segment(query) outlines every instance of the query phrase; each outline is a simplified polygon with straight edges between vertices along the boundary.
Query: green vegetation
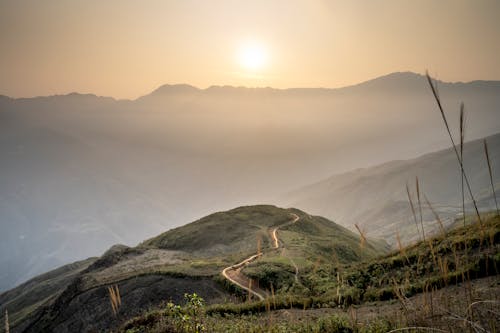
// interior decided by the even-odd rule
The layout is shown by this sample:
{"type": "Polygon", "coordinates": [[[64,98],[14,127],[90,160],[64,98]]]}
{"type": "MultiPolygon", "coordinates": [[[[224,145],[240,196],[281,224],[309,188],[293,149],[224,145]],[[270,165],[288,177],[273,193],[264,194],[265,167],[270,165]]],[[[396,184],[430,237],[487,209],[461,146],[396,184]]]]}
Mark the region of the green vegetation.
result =
{"type": "MultiPolygon", "coordinates": [[[[267,252],[242,270],[250,283],[256,281],[261,290],[269,286],[270,292],[264,300],[239,304],[220,304],[209,307],[198,320],[205,322],[203,329],[208,331],[263,332],[299,331],[304,332],[377,332],[417,330],[448,332],[462,332],[466,330],[473,332],[500,331],[500,318],[498,312],[498,281],[486,288],[486,294],[474,289],[471,280],[489,276],[498,276],[500,265],[500,218],[486,140],[484,145],[490,181],[497,214],[481,215],[463,164],[464,121],[464,108],[462,103],[460,113],[460,154],[454,140],[436,86],[428,74],[427,79],[448,133],[461,172],[463,216],[463,227],[446,231],[440,219],[423,193],[421,198],[419,180],[416,176],[416,202],[419,206],[414,206],[408,184],[406,189],[417,232],[422,240],[413,246],[403,247],[397,234],[399,251],[374,259],[379,248],[366,240],[362,230],[356,225],[361,237],[357,238],[326,220],[312,217],[297,211],[292,212],[300,217],[300,222],[287,225],[280,230],[281,240],[286,245],[267,252]],[[350,322],[339,317],[322,316],[314,323],[273,320],[272,310],[301,308],[306,309],[330,307],[350,308],[351,314],[354,305],[398,299],[402,308],[391,321],[381,314],[366,325],[360,325],[353,314],[350,322]],[[434,237],[426,233],[423,222],[422,197],[426,201],[436,218],[441,233],[434,237]],[[465,186],[473,203],[475,214],[471,222],[467,223],[464,200],[465,186]],[[420,304],[414,300],[419,294],[420,304]],[[354,243],[359,240],[359,247],[354,243]]],[[[147,327],[141,324],[141,318],[128,323],[126,330],[155,331],[160,323],[169,322],[170,315],[157,310],[147,327]]],[[[158,243],[162,246],[177,246],[177,241],[164,236],[158,243]]],[[[233,267],[235,276],[241,273],[233,267]]],[[[247,229],[244,234],[252,233],[247,229]]]]}
{"type": "MultiPolygon", "coordinates": [[[[438,327],[447,331],[460,332],[466,327],[470,309],[472,303],[494,307],[499,304],[496,299],[488,300],[489,295],[481,294],[471,286],[470,280],[488,276],[497,276],[500,265],[500,218],[494,214],[483,214],[481,223],[473,223],[460,227],[384,256],[366,258],[362,261],[349,263],[334,259],[327,262],[320,260],[313,264],[305,259],[295,280],[295,270],[286,256],[274,251],[244,269],[245,273],[258,281],[261,288],[272,284],[274,293],[263,301],[216,304],[205,307],[198,318],[207,332],[386,332],[390,330],[412,326],[438,327]],[[394,305],[400,304],[397,317],[381,314],[368,320],[359,321],[354,318],[357,308],[384,301],[394,305]],[[452,292],[456,299],[452,302],[446,302],[446,297],[440,296],[440,289],[446,290],[458,287],[462,282],[462,288],[452,292]],[[455,322],[437,320],[452,312],[457,318],[455,322]],[[331,309],[329,313],[316,312],[323,309],[331,309]],[[424,301],[414,301],[415,297],[423,297],[424,301]],[[284,313],[292,313],[291,318],[284,313]]],[[[133,319],[123,327],[123,332],[164,332],[165,325],[173,320],[167,310],[160,308],[133,319]]],[[[475,322],[498,329],[498,318],[485,311],[474,309],[475,322]]],[[[285,246],[286,253],[298,253],[297,249],[292,250],[285,246]]],[[[309,235],[314,235],[312,226],[306,226],[309,235]]],[[[290,225],[289,230],[296,226],[290,225]]]]}
{"type": "MultiPolygon", "coordinates": [[[[428,313],[427,307],[420,312],[413,311],[417,307],[412,298],[431,294],[435,303],[439,289],[445,290],[462,282],[468,283],[475,278],[497,275],[499,264],[500,218],[494,214],[486,214],[481,217],[481,224],[471,216],[467,216],[465,228],[461,218],[456,224],[461,227],[440,234],[423,242],[387,254],[384,244],[366,240],[326,219],[292,209],[283,209],[271,206],[239,207],[229,212],[215,214],[196,222],[198,228],[205,230],[205,234],[193,233],[190,225],[175,229],[145,242],[136,248],[114,247],[97,260],[93,259],[81,266],[77,265],[66,272],[74,279],[65,289],[55,289],[53,298],[13,312],[14,326],[36,317],[40,324],[37,328],[51,329],[55,318],[64,318],[72,313],[62,314],[67,309],[86,305],[79,300],[90,298],[100,307],[100,326],[91,326],[98,330],[114,327],[137,314],[140,309],[150,309],[121,327],[122,332],[379,332],[414,325],[430,325],[427,319],[410,315],[411,313],[428,313]],[[253,280],[256,286],[268,292],[264,301],[243,301],[248,299],[247,292],[231,283],[220,274],[223,268],[233,265],[256,253],[259,247],[263,253],[259,258],[242,268],[241,273],[253,280]],[[397,320],[381,314],[366,320],[357,320],[355,314],[357,310],[374,303],[400,305],[397,320]],[[185,306],[175,305],[181,302],[173,286],[157,303],[148,303],[155,293],[149,281],[156,281],[158,287],[178,282],[189,291],[185,306]],[[226,240],[242,234],[247,243],[246,251],[226,252],[233,245],[226,240]],[[122,295],[114,312],[110,302],[110,285],[122,295]],[[188,253],[193,242],[203,244],[206,253],[188,253]],[[134,303],[133,290],[144,290],[143,298],[147,303],[134,303]],[[274,249],[270,231],[281,225],[277,232],[280,246],[274,249]],[[223,224],[235,226],[229,233],[222,232],[223,224]],[[202,284],[213,291],[200,298],[204,291],[202,284]],[[293,213],[300,217],[295,223],[290,223],[293,213]]],[[[461,318],[467,318],[468,314],[462,311],[475,301],[488,299],[478,298],[472,287],[467,287],[469,297],[460,297],[461,308],[452,310],[461,318]]],[[[438,303],[432,312],[441,307],[451,312],[450,308],[438,303]]],[[[25,295],[19,295],[18,301],[27,299],[25,295]]],[[[94,323],[86,322],[84,328],[94,323]]]]}
{"type": "Polygon", "coordinates": [[[190,333],[213,332],[306,332],[354,332],[346,317],[337,315],[325,316],[313,321],[299,322],[291,322],[288,320],[280,320],[273,322],[272,318],[268,315],[257,315],[251,314],[236,316],[226,313],[222,315],[213,313],[208,314],[204,307],[204,300],[195,294],[185,294],[185,305],[179,306],[169,301],[163,309],[152,311],[141,317],[135,318],[128,322],[123,327],[123,332],[127,333],[158,332],[181,332],[190,333]]]}
{"type": "MultiPolygon", "coordinates": [[[[138,313],[127,302],[127,295],[121,292],[128,289],[134,291],[134,285],[140,286],[154,276],[160,283],[168,284],[171,279],[178,279],[186,282],[183,286],[193,285],[191,292],[198,291],[197,280],[203,281],[213,289],[205,296],[208,303],[231,298],[234,294],[245,297],[245,292],[221,277],[221,271],[226,267],[233,265],[254,254],[260,249],[264,255],[243,270],[268,289],[272,282],[278,297],[288,291],[297,296],[297,302],[302,302],[300,297],[311,294],[302,285],[302,274],[319,262],[326,263],[334,259],[341,263],[357,262],[386,253],[385,245],[368,242],[362,249],[359,236],[327,219],[310,215],[295,209],[284,209],[267,205],[236,208],[232,210],[213,214],[188,225],[168,231],[133,248],[119,245],[114,246],[99,258],[88,260],[85,264],[69,266],[63,271],[59,270],[48,273],[49,279],[36,278],[26,285],[3,295],[2,310],[8,309],[12,327],[22,325],[34,319],[45,325],[43,329],[48,329],[56,316],[67,316],[58,310],[52,314],[52,309],[70,309],[73,303],[79,303],[81,298],[102,299],[109,317],[114,318],[105,321],[118,320],[129,313],[138,313]],[[113,313],[109,298],[111,285],[119,289],[122,295],[120,310],[113,313]],[[279,225],[277,233],[281,244],[279,249],[275,249],[271,233],[279,225]],[[295,213],[300,218],[296,223],[290,224],[295,213]]],[[[148,297],[144,297],[136,306],[151,307],[148,297]]],[[[139,289],[152,296],[155,290],[139,289]]],[[[168,299],[168,293],[163,300],[168,299]]]]}
{"type": "MultiPolygon", "coordinates": [[[[468,278],[478,278],[498,274],[500,267],[500,258],[498,254],[500,238],[500,217],[496,216],[484,217],[482,226],[477,223],[450,231],[445,235],[440,235],[381,258],[353,265],[347,265],[330,268],[330,272],[324,268],[319,269],[315,274],[308,276],[313,288],[325,288],[325,283],[332,287],[344,287],[360,297],[358,301],[385,300],[402,296],[407,297],[431,289],[437,289],[464,281],[468,278]],[[338,272],[340,279],[332,278],[332,272],[338,272]]],[[[320,290],[321,293],[328,290],[320,290]]]]}
{"type": "MultiPolygon", "coordinates": [[[[141,244],[138,248],[143,250],[157,248],[167,250],[183,251],[185,255],[182,263],[161,267],[160,271],[190,275],[217,275],[224,268],[256,253],[259,247],[265,255],[244,270],[250,274],[253,267],[255,272],[261,271],[260,266],[265,270],[268,265],[277,265],[283,268],[287,267],[290,272],[295,274],[295,269],[291,263],[292,259],[300,269],[314,265],[317,261],[328,262],[333,258],[342,263],[350,263],[373,257],[387,252],[387,245],[383,242],[370,241],[361,248],[360,237],[352,232],[322,217],[311,216],[297,209],[284,209],[268,205],[240,207],[226,212],[216,213],[184,226],[166,232],[141,244]],[[273,241],[270,234],[272,229],[281,225],[287,225],[278,231],[280,241],[284,244],[284,250],[273,250],[273,241]],[[289,225],[292,214],[297,214],[299,221],[289,225]]],[[[268,282],[277,282],[277,278],[264,281],[268,287],[268,282]]]]}
{"type": "Polygon", "coordinates": [[[274,206],[257,206],[241,207],[225,212],[215,213],[189,224],[166,232],[141,244],[142,247],[154,247],[164,249],[184,251],[198,255],[209,256],[238,252],[256,251],[256,247],[258,236],[262,239],[262,247],[270,246],[267,234],[267,229],[287,222],[290,218],[288,211],[274,206]]]}

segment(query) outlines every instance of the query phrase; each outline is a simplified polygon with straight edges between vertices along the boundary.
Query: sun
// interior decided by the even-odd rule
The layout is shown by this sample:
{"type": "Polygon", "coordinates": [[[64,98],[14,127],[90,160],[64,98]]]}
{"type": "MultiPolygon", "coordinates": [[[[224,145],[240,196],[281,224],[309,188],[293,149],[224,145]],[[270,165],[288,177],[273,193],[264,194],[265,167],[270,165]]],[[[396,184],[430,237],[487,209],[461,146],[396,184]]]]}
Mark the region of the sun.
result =
{"type": "Polygon", "coordinates": [[[253,42],[244,44],[240,47],[239,56],[239,62],[241,66],[247,70],[255,72],[262,69],[266,65],[267,61],[267,54],[266,50],[264,46],[258,43],[253,42]]]}

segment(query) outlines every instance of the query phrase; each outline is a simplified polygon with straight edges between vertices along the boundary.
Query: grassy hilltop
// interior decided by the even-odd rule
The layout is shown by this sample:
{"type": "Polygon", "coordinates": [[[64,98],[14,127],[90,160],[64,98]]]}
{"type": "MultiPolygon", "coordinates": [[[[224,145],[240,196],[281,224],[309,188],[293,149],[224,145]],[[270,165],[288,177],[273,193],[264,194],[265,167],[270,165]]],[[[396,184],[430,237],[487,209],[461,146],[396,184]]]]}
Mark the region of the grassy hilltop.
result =
{"type": "Polygon", "coordinates": [[[500,284],[498,278],[500,267],[500,217],[493,213],[483,215],[481,224],[470,216],[467,225],[443,230],[440,234],[385,255],[369,257],[357,262],[342,262],[334,257],[323,263],[320,259],[312,266],[303,265],[297,280],[293,280],[292,269],[287,268],[284,257],[281,266],[276,256],[268,255],[246,267],[243,271],[258,280],[274,283],[276,292],[263,301],[252,301],[236,304],[229,303],[212,305],[205,307],[201,304],[194,307],[189,295],[185,306],[172,309],[172,303],[134,318],[122,327],[121,332],[195,332],[195,325],[200,325],[210,332],[370,332],[407,331],[411,327],[423,327],[412,331],[464,332],[469,330],[495,332],[500,328],[500,318],[496,310],[500,300],[500,284]],[[189,313],[193,316],[186,321],[180,319],[179,314],[189,313]]]}
{"type": "Polygon", "coordinates": [[[451,311],[463,320],[450,326],[457,332],[462,329],[471,304],[478,304],[472,313],[484,324],[498,329],[498,318],[486,316],[484,305],[496,305],[500,296],[498,281],[500,232],[500,218],[492,214],[483,215],[480,224],[472,216],[467,219],[468,225],[444,230],[433,237],[390,253],[383,242],[366,239],[324,218],[310,215],[300,210],[261,205],[235,208],[229,211],[215,213],[185,226],[168,231],[133,248],[116,244],[100,257],[68,265],[35,278],[16,288],[0,295],[0,311],[9,310],[11,332],[70,331],[103,331],[144,332],[193,331],[189,325],[200,324],[209,331],[261,332],[300,331],[329,331],[334,332],[373,331],[419,324],[442,327],[451,323],[444,316],[451,311]],[[265,300],[259,301],[221,275],[223,268],[231,267],[258,252],[260,256],[237,271],[252,281],[255,286],[265,291],[265,300]],[[109,287],[118,290],[120,304],[113,311],[109,287]],[[279,245],[276,249],[272,233],[275,227],[279,245]],[[187,313],[193,321],[183,322],[187,313]],[[351,318],[359,311],[359,319],[351,318]],[[185,307],[185,294],[189,294],[185,307]]]}
{"type": "Polygon", "coordinates": [[[104,330],[118,325],[124,320],[169,300],[181,302],[185,293],[196,292],[211,304],[240,301],[233,295],[241,295],[242,291],[222,278],[221,271],[226,267],[233,265],[261,250],[263,256],[244,269],[244,273],[255,279],[274,283],[277,293],[284,293],[296,289],[295,293],[304,294],[303,286],[294,282],[295,264],[300,272],[310,269],[318,262],[327,262],[334,258],[342,263],[360,262],[384,253],[386,249],[383,242],[368,242],[362,249],[359,236],[329,220],[294,209],[284,209],[273,206],[260,205],[237,208],[229,211],[215,213],[187,225],[170,230],[133,248],[116,244],[99,258],[92,258],[40,276],[0,296],[0,310],[9,309],[12,332],[54,330],[67,331],[76,330],[104,330]],[[119,317],[115,317],[109,304],[107,287],[116,285],[120,290],[122,304],[119,317]],[[281,225],[285,226],[277,232],[281,246],[274,250],[270,230],[281,225]],[[291,272],[289,284],[280,283],[273,274],[277,271],[291,272]],[[293,213],[300,217],[296,223],[288,225],[293,213]],[[79,316],[82,312],[87,315],[79,316]]]}

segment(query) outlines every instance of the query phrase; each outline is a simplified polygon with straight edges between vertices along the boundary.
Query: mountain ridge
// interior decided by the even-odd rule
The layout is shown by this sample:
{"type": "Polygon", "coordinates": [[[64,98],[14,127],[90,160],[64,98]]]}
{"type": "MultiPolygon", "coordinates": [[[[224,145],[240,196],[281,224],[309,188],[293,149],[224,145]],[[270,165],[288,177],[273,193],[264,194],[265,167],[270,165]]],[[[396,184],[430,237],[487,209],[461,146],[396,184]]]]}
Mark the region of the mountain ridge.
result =
{"type": "MultiPolygon", "coordinates": [[[[256,87],[225,85],[212,85],[206,88],[200,88],[187,83],[168,83],[160,85],[151,92],[133,99],[116,98],[111,96],[99,95],[92,93],[86,93],[74,92],[50,95],[42,95],[30,97],[20,97],[16,98],[0,94],[0,98],[7,98],[13,100],[30,100],[37,99],[70,97],[77,98],[85,98],[110,99],[116,102],[130,102],[141,101],[148,97],[155,97],[179,94],[186,95],[194,94],[225,93],[231,92],[236,93],[265,93],[277,95],[281,95],[289,93],[322,94],[336,93],[368,87],[376,87],[379,89],[387,89],[388,87],[401,90],[402,86],[398,83],[405,80],[404,90],[410,90],[417,86],[421,87],[425,85],[424,81],[425,75],[409,71],[396,71],[369,79],[361,82],[333,88],[321,87],[304,87],[274,88],[269,86],[263,87],[256,87]]],[[[451,86],[457,87],[466,86],[474,86],[481,89],[493,85],[495,89],[500,88],[500,80],[482,80],[460,81],[445,81],[437,79],[437,84],[442,87],[451,86]]]]}
{"type": "MultiPolygon", "coordinates": [[[[415,201],[414,189],[417,176],[419,180],[421,193],[425,193],[433,207],[447,224],[452,222],[462,212],[459,182],[460,173],[453,147],[421,155],[413,159],[391,161],[342,173],[338,173],[285,194],[280,203],[286,205],[291,205],[336,220],[343,226],[353,228],[355,223],[365,227],[368,234],[377,237],[382,237],[392,245],[396,246],[396,234],[399,230],[401,240],[407,243],[414,241],[419,234],[414,230],[412,216],[405,188],[408,184],[415,201]]],[[[464,145],[464,168],[469,176],[475,199],[481,203],[480,208],[483,212],[495,208],[484,153],[483,140],[487,140],[490,151],[490,158],[493,170],[493,180],[497,192],[500,185],[500,174],[495,171],[500,164],[500,133],[482,139],[467,141],[464,145]]],[[[430,233],[438,231],[434,215],[426,203],[424,207],[424,224],[430,233]]],[[[471,199],[466,195],[466,212],[472,212],[471,199]]]]}

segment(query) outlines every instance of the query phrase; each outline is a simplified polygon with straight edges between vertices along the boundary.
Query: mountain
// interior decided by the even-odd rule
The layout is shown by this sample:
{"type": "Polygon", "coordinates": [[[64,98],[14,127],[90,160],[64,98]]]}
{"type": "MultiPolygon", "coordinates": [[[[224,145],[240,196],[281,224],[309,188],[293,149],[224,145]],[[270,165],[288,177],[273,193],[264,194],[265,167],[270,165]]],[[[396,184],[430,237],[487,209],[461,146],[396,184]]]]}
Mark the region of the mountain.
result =
{"type": "MultiPolygon", "coordinates": [[[[492,300],[500,293],[498,282],[500,259],[498,255],[500,236],[500,216],[493,211],[482,215],[482,223],[469,219],[465,226],[460,222],[456,228],[445,230],[435,236],[385,255],[357,262],[339,263],[335,259],[325,262],[318,260],[311,267],[298,269],[291,287],[285,290],[278,283],[282,282],[288,286],[290,282],[290,271],[275,261],[273,265],[263,257],[240,270],[261,285],[274,286],[277,292],[268,294],[264,300],[258,301],[244,300],[240,303],[228,303],[204,306],[189,299],[174,307],[172,303],[151,309],[128,321],[118,328],[117,332],[133,332],[182,331],[186,328],[186,320],[179,320],[179,314],[195,314],[192,321],[187,324],[194,328],[193,322],[202,324],[207,332],[227,332],[237,330],[248,332],[270,331],[275,332],[376,332],[403,331],[420,324],[421,330],[441,330],[445,332],[464,332],[464,323],[456,317],[464,318],[473,304],[477,328],[490,327],[494,332],[500,325],[492,300]],[[471,300],[466,295],[471,290],[475,292],[471,300]]],[[[290,243],[286,242],[282,251],[288,253],[285,248],[290,243]]]]}
{"type": "MultiPolygon", "coordinates": [[[[260,205],[243,207],[212,214],[192,223],[167,231],[132,248],[122,245],[114,245],[100,257],[74,263],[36,277],[13,289],[0,295],[0,312],[8,308],[12,332],[32,332],[47,331],[60,332],[108,330],[131,316],[137,315],[150,308],[168,300],[179,302],[185,293],[196,292],[210,303],[220,303],[232,297],[221,281],[221,270],[232,265],[257,252],[258,246],[264,255],[258,261],[269,264],[278,262],[285,271],[293,270],[292,263],[301,269],[312,265],[320,259],[326,262],[334,255],[341,263],[353,263],[382,254],[387,249],[383,243],[370,241],[361,249],[359,236],[324,218],[310,215],[299,210],[260,205]],[[119,317],[113,317],[108,299],[107,286],[119,286],[122,303],[119,317]],[[278,227],[279,242],[284,244],[281,251],[274,248],[273,229],[278,227]],[[291,217],[296,217],[290,225],[291,217]],[[292,239],[302,239],[298,243],[292,239]]],[[[277,286],[284,281],[274,281],[277,286]]]]}
{"type": "MultiPolygon", "coordinates": [[[[233,87],[225,86],[200,89],[185,85],[163,86],[153,93],[132,101],[78,93],[54,96],[16,99],[0,96],[0,268],[0,290],[6,290],[50,269],[85,258],[98,255],[117,242],[132,246],[165,230],[213,212],[261,202],[276,203],[283,194],[335,174],[392,160],[408,159],[449,146],[429,88],[424,77],[413,73],[394,73],[358,85],[336,89],[285,89],[233,87]]],[[[500,87],[498,81],[474,81],[467,83],[439,83],[438,87],[451,124],[456,124],[460,100],[464,101],[468,117],[467,138],[472,140],[499,132],[500,87]]]]}
{"type": "Polygon", "coordinates": [[[197,88],[187,84],[176,84],[174,85],[166,84],[161,86],[155,90],[147,96],[142,96],[139,100],[147,98],[164,97],[171,97],[177,95],[185,95],[196,94],[201,91],[197,88]]]}
{"type": "MultiPolygon", "coordinates": [[[[396,232],[405,243],[417,240],[419,235],[416,229],[406,190],[406,184],[410,185],[413,202],[418,205],[415,185],[418,176],[423,208],[424,229],[430,234],[440,229],[431,207],[436,211],[447,225],[452,224],[457,216],[462,213],[462,205],[460,172],[455,153],[452,148],[449,148],[408,160],[394,161],[371,167],[338,174],[319,182],[291,191],[282,198],[282,203],[295,206],[330,218],[347,227],[353,228],[358,223],[370,236],[383,238],[394,246],[397,242],[396,232]],[[426,203],[424,195],[430,200],[431,208],[426,203]]],[[[464,147],[464,167],[470,181],[471,187],[481,211],[486,211],[496,208],[491,188],[488,168],[484,151],[483,140],[474,140],[466,143],[464,147]]],[[[493,174],[493,179],[498,197],[500,193],[500,133],[486,138],[488,145],[493,174]]],[[[472,202],[466,192],[466,209],[468,214],[474,214],[472,202]]]]}

